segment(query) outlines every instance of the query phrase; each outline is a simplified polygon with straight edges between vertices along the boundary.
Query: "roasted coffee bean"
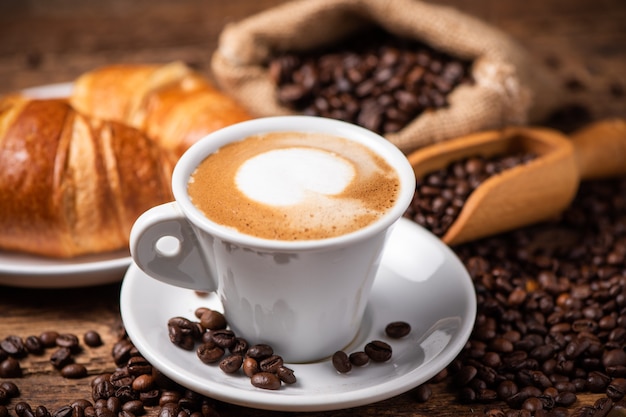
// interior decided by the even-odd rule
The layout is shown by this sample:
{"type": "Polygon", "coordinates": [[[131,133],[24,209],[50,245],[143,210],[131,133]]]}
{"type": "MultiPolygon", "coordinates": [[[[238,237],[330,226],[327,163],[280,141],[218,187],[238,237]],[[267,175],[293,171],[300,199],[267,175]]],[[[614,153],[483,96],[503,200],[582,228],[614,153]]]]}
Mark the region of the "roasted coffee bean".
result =
{"type": "Polygon", "coordinates": [[[101,337],[99,333],[93,330],[88,330],[83,336],[83,340],[86,345],[90,347],[97,347],[102,345],[102,342],[101,337]]]}
{"type": "Polygon", "coordinates": [[[55,341],[57,346],[63,348],[67,348],[73,353],[77,353],[80,349],[80,343],[78,337],[73,334],[65,333],[58,335],[55,341]]]}
{"type": "Polygon", "coordinates": [[[159,406],[163,407],[166,404],[170,403],[177,404],[181,398],[182,394],[180,392],[172,390],[164,390],[161,394],[161,396],[159,400],[159,406]]]}
{"type": "Polygon", "coordinates": [[[357,366],[359,367],[364,366],[369,363],[370,359],[368,355],[363,351],[356,351],[358,352],[354,352],[349,355],[349,359],[352,364],[352,365],[357,366]]]}
{"type": "Polygon", "coordinates": [[[73,413],[73,407],[69,405],[65,405],[67,406],[62,406],[56,410],[52,413],[52,417],[71,417],[73,413]]]}
{"type": "Polygon", "coordinates": [[[122,339],[114,344],[112,351],[113,358],[116,365],[121,366],[127,363],[131,355],[131,351],[134,347],[130,341],[126,339],[122,339]]]}
{"type": "Polygon", "coordinates": [[[0,343],[0,348],[4,351],[9,355],[15,358],[19,358],[23,357],[27,354],[27,350],[23,340],[21,337],[15,335],[11,335],[6,337],[0,343]]]}
{"type": "Polygon", "coordinates": [[[220,361],[219,366],[222,371],[226,373],[233,373],[238,371],[242,367],[243,361],[243,356],[239,354],[233,354],[226,357],[220,361]]]}
{"type": "Polygon", "coordinates": [[[217,330],[226,329],[227,325],[226,319],[223,314],[217,311],[208,309],[203,312],[199,318],[201,324],[204,329],[211,330],[217,330]]]}
{"type": "Polygon", "coordinates": [[[50,359],[51,364],[57,369],[61,369],[67,365],[72,363],[73,359],[71,351],[68,347],[60,347],[51,354],[50,359]]]}
{"type": "Polygon", "coordinates": [[[293,384],[298,381],[295,375],[294,370],[283,365],[279,367],[276,371],[277,376],[278,376],[281,381],[287,384],[293,384]]]}
{"type": "Polygon", "coordinates": [[[360,34],[332,48],[310,51],[305,54],[284,54],[271,59],[267,69],[277,88],[277,98],[283,105],[307,114],[336,118],[357,124],[380,133],[397,132],[418,115],[427,109],[447,106],[447,95],[460,83],[468,81],[468,63],[451,57],[413,40],[397,38],[381,30],[368,30],[368,34],[360,34]]]}
{"type": "Polygon", "coordinates": [[[249,346],[248,341],[240,337],[236,337],[234,342],[232,346],[230,346],[229,351],[233,354],[238,354],[245,355],[247,352],[249,346]]]}
{"type": "Polygon", "coordinates": [[[125,411],[133,414],[134,415],[141,415],[145,412],[144,405],[141,400],[132,400],[125,403],[121,406],[122,411],[125,411]]]}
{"type": "Polygon", "coordinates": [[[117,388],[122,386],[129,385],[133,383],[133,378],[130,374],[128,368],[124,367],[124,368],[119,369],[112,373],[108,379],[111,384],[117,388]]]}
{"type": "Polygon", "coordinates": [[[95,402],[101,399],[106,400],[111,397],[115,395],[116,389],[108,380],[102,380],[102,381],[92,386],[92,397],[95,402]]]}
{"type": "Polygon", "coordinates": [[[159,389],[151,389],[153,390],[145,391],[140,391],[139,394],[139,398],[143,403],[146,406],[153,406],[158,405],[160,396],[160,392],[159,389]]]}
{"type": "Polygon", "coordinates": [[[374,341],[367,343],[364,350],[370,359],[375,362],[384,362],[390,359],[392,355],[392,349],[390,345],[382,341],[378,340],[374,340],[374,341]]]}
{"type": "Polygon", "coordinates": [[[2,388],[0,388],[0,405],[3,405],[8,404],[9,400],[10,402],[10,397],[8,393],[2,388]]]}
{"type": "Polygon", "coordinates": [[[352,370],[352,365],[346,352],[342,351],[338,351],[333,354],[332,359],[332,363],[334,367],[338,372],[342,373],[346,373],[352,370]]]}
{"type": "Polygon", "coordinates": [[[385,328],[385,333],[391,338],[397,339],[404,337],[410,333],[411,327],[409,323],[402,321],[397,321],[388,324],[385,328]]]}
{"type": "Polygon", "coordinates": [[[626,379],[622,378],[614,378],[609,384],[606,390],[607,397],[608,397],[614,401],[618,401],[622,399],[626,394],[626,379]]]}
{"type": "Polygon", "coordinates": [[[131,387],[136,391],[140,392],[144,392],[151,391],[155,385],[155,381],[154,377],[150,374],[141,374],[143,375],[138,375],[135,379],[130,382],[131,387]]]}
{"type": "Polygon", "coordinates": [[[253,377],[252,376],[260,371],[259,365],[257,360],[253,358],[246,356],[244,359],[242,366],[244,374],[249,377],[253,377]]]}
{"type": "Polygon", "coordinates": [[[19,396],[20,392],[18,387],[14,382],[8,381],[4,381],[0,382],[0,389],[2,389],[5,391],[9,398],[14,398],[19,396]]]}
{"type": "Polygon", "coordinates": [[[272,347],[266,344],[255,344],[248,349],[246,355],[257,360],[261,360],[274,354],[274,352],[272,347]]]}
{"type": "Polygon", "coordinates": [[[182,349],[189,350],[193,350],[195,346],[195,342],[200,338],[203,332],[199,323],[195,323],[183,317],[173,317],[167,322],[168,330],[168,335],[171,342],[182,349]]]}
{"type": "Polygon", "coordinates": [[[273,355],[259,361],[259,366],[262,372],[267,372],[276,373],[278,369],[283,365],[283,358],[277,355],[273,355]]]}
{"type": "Polygon", "coordinates": [[[271,390],[275,390],[279,389],[281,385],[281,381],[279,377],[275,374],[267,372],[260,372],[255,374],[250,378],[252,385],[258,388],[266,389],[271,390]]]}
{"type": "Polygon", "coordinates": [[[215,330],[210,331],[211,339],[216,345],[224,349],[227,349],[234,345],[236,340],[236,336],[233,331],[225,329],[221,329],[215,330]]]}
{"type": "Polygon", "coordinates": [[[20,364],[18,360],[12,357],[8,357],[1,362],[0,363],[0,378],[18,378],[22,376],[22,370],[20,364]]]}
{"type": "Polygon", "coordinates": [[[159,412],[158,417],[178,417],[180,410],[180,409],[177,403],[167,403],[162,405],[161,404],[161,408],[159,412]]]}
{"type": "Polygon", "coordinates": [[[75,363],[71,363],[62,367],[60,371],[62,376],[69,379],[78,379],[87,376],[87,370],[85,366],[81,364],[75,363]]]}
{"type": "Polygon", "coordinates": [[[219,346],[212,342],[208,342],[200,345],[196,350],[197,356],[203,363],[208,364],[218,362],[223,356],[225,352],[223,348],[219,346]]]}
{"type": "Polygon", "coordinates": [[[128,401],[137,400],[139,397],[139,393],[133,390],[131,386],[123,386],[116,389],[115,392],[114,396],[118,398],[122,403],[124,403],[128,401]]]}
{"type": "Polygon", "coordinates": [[[37,336],[30,335],[24,340],[24,344],[25,348],[29,354],[39,355],[43,354],[44,350],[44,346],[41,341],[37,336]]]}
{"type": "Polygon", "coordinates": [[[136,376],[146,374],[152,374],[152,366],[146,359],[141,356],[133,356],[129,358],[126,367],[130,375],[136,376]]]}

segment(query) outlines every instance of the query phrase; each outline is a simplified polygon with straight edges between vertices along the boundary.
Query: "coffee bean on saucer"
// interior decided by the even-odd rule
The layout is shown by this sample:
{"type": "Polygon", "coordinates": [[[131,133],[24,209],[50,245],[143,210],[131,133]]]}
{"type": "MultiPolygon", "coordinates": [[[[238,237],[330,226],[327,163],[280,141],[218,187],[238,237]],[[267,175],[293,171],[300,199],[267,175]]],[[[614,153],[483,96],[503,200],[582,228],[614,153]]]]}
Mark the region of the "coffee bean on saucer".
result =
{"type": "Polygon", "coordinates": [[[266,372],[276,373],[278,369],[283,365],[283,358],[277,355],[273,355],[260,361],[259,364],[261,371],[266,372]]]}
{"type": "Polygon", "coordinates": [[[370,360],[369,356],[363,351],[356,351],[358,352],[354,352],[349,355],[349,359],[352,364],[352,365],[360,367],[364,366],[368,364],[370,360]]]}
{"type": "Polygon", "coordinates": [[[260,372],[255,374],[251,377],[251,381],[252,385],[259,388],[271,390],[275,390],[279,389],[281,385],[281,381],[279,377],[275,374],[267,372],[260,372]]]}
{"type": "Polygon", "coordinates": [[[206,309],[199,318],[200,319],[200,323],[204,329],[210,330],[214,330],[225,329],[227,325],[226,319],[223,314],[219,312],[214,310],[206,309]]]}
{"type": "Polygon", "coordinates": [[[204,343],[199,346],[196,351],[198,357],[204,364],[214,363],[220,360],[223,356],[225,352],[223,348],[219,346],[212,342],[207,342],[209,343],[204,343]]]}
{"type": "Polygon", "coordinates": [[[210,336],[212,341],[218,346],[224,349],[227,349],[234,345],[235,341],[236,341],[236,337],[233,331],[225,329],[221,329],[215,330],[210,331],[210,336]]]}
{"type": "Polygon", "coordinates": [[[346,352],[342,351],[338,351],[333,354],[332,359],[332,363],[336,370],[341,373],[348,373],[352,369],[352,365],[346,352]]]}
{"type": "Polygon", "coordinates": [[[287,384],[292,384],[296,382],[297,380],[293,370],[283,365],[278,368],[276,372],[277,376],[279,377],[281,381],[287,384]]]}
{"type": "Polygon", "coordinates": [[[375,340],[366,344],[364,351],[373,362],[384,362],[390,359],[392,355],[392,349],[390,345],[382,341],[378,340],[375,340]]]}
{"type": "Polygon", "coordinates": [[[388,324],[385,329],[385,332],[390,338],[397,339],[401,338],[409,334],[411,330],[411,327],[409,323],[402,321],[397,321],[388,324]]]}
{"type": "Polygon", "coordinates": [[[226,357],[220,361],[219,366],[222,371],[226,373],[233,373],[239,370],[243,363],[243,356],[239,354],[233,354],[226,357]]]}
{"type": "Polygon", "coordinates": [[[272,347],[266,344],[255,344],[249,348],[247,352],[247,356],[259,360],[263,359],[270,356],[274,353],[272,347]]]}

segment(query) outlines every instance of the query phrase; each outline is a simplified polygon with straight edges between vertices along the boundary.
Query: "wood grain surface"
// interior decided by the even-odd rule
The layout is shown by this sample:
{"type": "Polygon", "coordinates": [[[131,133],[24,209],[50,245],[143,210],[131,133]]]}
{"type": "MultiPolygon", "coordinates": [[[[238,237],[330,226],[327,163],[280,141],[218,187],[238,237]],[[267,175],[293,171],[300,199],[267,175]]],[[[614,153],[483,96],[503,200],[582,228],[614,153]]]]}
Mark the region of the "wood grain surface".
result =
{"type": "MultiPolygon", "coordinates": [[[[209,62],[219,34],[225,25],[282,2],[278,0],[135,0],[88,1],[84,0],[1,0],[0,5],[0,94],[30,87],[70,81],[83,72],[102,65],[124,62],[165,62],[181,59],[209,76],[209,62]]],[[[437,3],[454,6],[489,22],[517,38],[543,65],[547,65],[567,88],[568,99],[571,104],[568,115],[587,120],[626,115],[626,3],[622,0],[442,0],[437,3]]],[[[96,348],[85,348],[75,359],[87,367],[90,377],[81,379],[64,379],[48,362],[49,351],[43,356],[29,356],[21,360],[24,377],[13,379],[21,389],[21,396],[10,403],[10,410],[18,400],[45,406],[52,410],[79,398],[91,398],[90,380],[93,375],[116,369],[110,351],[120,336],[122,325],[119,313],[119,283],[91,288],[61,289],[52,290],[0,287],[0,339],[10,335],[28,336],[51,330],[82,336],[88,330],[98,330],[105,344],[96,348]]],[[[384,401],[352,409],[306,414],[310,416],[459,416],[483,415],[486,405],[476,404],[468,405],[457,402],[453,387],[437,383],[432,399],[425,403],[418,402],[412,391],[384,401]]],[[[218,404],[221,416],[255,416],[294,415],[218,404]]],[[[600,395],[580,395],[576,406],[593,403],[600,395]]],[[[148,409],[148,415],[157,416],[158,408],[148,409]]]]}

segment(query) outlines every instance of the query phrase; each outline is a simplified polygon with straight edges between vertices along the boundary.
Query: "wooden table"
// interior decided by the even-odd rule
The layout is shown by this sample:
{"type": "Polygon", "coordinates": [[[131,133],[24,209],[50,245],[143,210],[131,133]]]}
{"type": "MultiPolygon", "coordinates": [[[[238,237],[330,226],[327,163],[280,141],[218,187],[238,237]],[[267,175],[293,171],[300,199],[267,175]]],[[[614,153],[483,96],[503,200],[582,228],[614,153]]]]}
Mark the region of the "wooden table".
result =
{"type": "MultiPolygon", "coordinates": [[[[0,3],[0,93],[52,83],[70,81],[83,72],[101,65],[122,62],[163,62],[183,60],[209,75],[209,60],[223,25],[282,2],[278,0],[231,0],[223,2],[194,0],[167,1],[157,0],[89,2],[78,0],[8,0],[0,3]]],[[[568,87],[571,102],[588,110],[588,118],[596,119],[609,116],[626,116],[626,5],[622,0],[531,0],[508,2],[493,0],[443,0],[438,3],[449,4],[494,24],[516,37],[541,61],[547,64],[568,87]]],[[[85,349],[79,358],[87,367],[91,376],[115,369],[110,352],[118,338],[122,324],[119,313],[119,283],[99,287],[55,290],[0,287],[0,339],[9,335],[30,336],[52,329],[81,336],[88,330],[97,330],[105,342],[102,347],[85,349]]],[[[79,398],[90,398],[89,378],[64,380],[49,364],[47,355],[40,357],[31,355],[21,361],[24,377],[15,380],[21,389],[21,396],[12,402],[10,408],[19,400],[28,402],[34,406],[42,404],[52,410],[79,398]]],[[[367,406],[342,411],[310,413],[311,416],[360,416],[364,415],[435,416],[482,415],[484,405],[464,405],[456,402],[454,392],[439,383],[431,400],[423,404],[416,402],[413,391],[367,406]]],[[[222,416],[249,415],[288,415],[221,404],[219,409],[222,416]]],[[[592,403],[599,395],[583,395],[578,405],[592,403]]],[[[149,415],[157,415],[157,408],[149,410],[149,415]]]]}

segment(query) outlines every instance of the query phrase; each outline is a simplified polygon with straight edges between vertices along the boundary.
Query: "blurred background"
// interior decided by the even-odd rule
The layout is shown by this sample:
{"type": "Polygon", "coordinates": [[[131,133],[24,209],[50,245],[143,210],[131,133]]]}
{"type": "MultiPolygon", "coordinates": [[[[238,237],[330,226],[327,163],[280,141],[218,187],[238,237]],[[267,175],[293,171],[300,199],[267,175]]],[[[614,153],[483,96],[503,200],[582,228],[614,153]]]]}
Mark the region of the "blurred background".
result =
{"type": "MultiPolygon", "coordinates": [[[[72,80],[80,74],[101,65],[126,62],[165,62],[181,60],[210,76],[209,63],[224,25],[286,1],[282,0],[105,0],[0,0],[0,94],[22,88],[72,80]]],[[[440,0],[432,3],[450,5],[499,27],[517,39],[542,63],[557,72],[574,102],[585,108],[569,110],[589,112],[593,118],[626,115],[626,0],[440,0]]]]}

